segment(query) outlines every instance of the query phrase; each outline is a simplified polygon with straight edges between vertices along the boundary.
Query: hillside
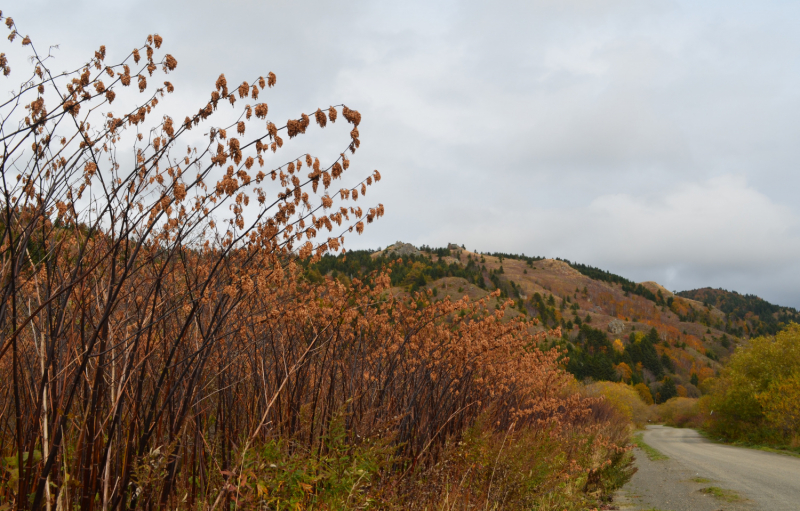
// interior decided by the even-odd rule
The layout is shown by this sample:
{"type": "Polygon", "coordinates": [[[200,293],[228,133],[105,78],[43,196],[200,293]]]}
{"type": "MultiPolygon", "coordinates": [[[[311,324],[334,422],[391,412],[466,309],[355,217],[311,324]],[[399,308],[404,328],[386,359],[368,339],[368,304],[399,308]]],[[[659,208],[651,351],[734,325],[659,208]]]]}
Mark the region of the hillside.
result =
{"type": "MultiPolygon", "coordinates": [[[[326,256],[307,270],[308,279],[315,280],[330,276],[347,284],[351,279],[384,268],[391,268],[390,278],[395,292],[407,294],[430,289],[434,299],[469,297],[475,299],[484,297],[494,290],[500,290],[500,300],[491,299],[494,306],[507,299],[514,300],[514,307],[507,311],[506,318],[519,318],[530,322],[532,333],[561,326],[562,337],[547,339],[547,345],[564,349],[566,368],[580,379],[624,381],[646,384],[657,402],[676,395],[699,396],[703,380],[715,374],[721,363],[753,329],[742,325],[770,325],[758,303],[747,297],[748,309],[723,295],[688,292],[675,295],[655,282],[635,282],[597,268],[564,260],[499,253],[475,253],[453,244],[445,248],[417,247],[399,242],[381,251],[354,251],[338,257],[326,256]],[[723,296],[718,300],[709,300],[714,296],[723,296]]],[[[780,308],[772,313],[776,324],[796,311],[780,308]]]]}
{"type": "Polygon", "coordinates": [[[676,293],[680,296],[710,305],[725,313],[724,323],[717,326],[740,336],[746,335],[751,336],[774,335],[791,321],[797,322],[800,316],[795,308],[779,306],[770,303],[757,296],[748,294],[743,295],[736,292],[722,289],[703,288],[676,293]]]}

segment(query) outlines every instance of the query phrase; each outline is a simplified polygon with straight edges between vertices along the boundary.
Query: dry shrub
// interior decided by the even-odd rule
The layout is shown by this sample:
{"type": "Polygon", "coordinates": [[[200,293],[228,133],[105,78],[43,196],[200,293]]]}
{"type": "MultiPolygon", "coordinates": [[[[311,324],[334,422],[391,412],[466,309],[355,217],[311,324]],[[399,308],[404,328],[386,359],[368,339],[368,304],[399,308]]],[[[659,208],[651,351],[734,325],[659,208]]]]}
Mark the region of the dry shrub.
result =
{"type": "Polygon", "coordinates": [[[603,397],[607,403],[634,425],[638,427],[641,427],[654,418],[653,409],[645,403],[639,391],[633,387],[621,382],[596,382],[586,386],[583,392],[586,396],[595,397],[603,397]]]}
{"type": "MultiPolygon", "coordinates": [[[[500,509],[580,510],[594,508],[630,479],[635,470],[631,465],[632,457],[628,449],[619,447],[626,444],[630,437],[630,425],[625,419],[599,423],[594,412],[567,426],[561,425],[539,428],[518,428],[511,426],[505,431],[498,431],[481,419],[471,427],[460,441],[448,444],[441,461],[406,484],[402,492],[404,497],[398,501],[398,507],[406,509],[439,509],[443,510],[500,509]]],[[[596,414],[620,418],[618,412],[605,404],[594,401],[596,414]]]]}
{"type": "MultiPolygon", "coordinates": [[[[385,285],[379,280],[364,294],[360,285],[346,291],[329,282],[315,287],[300,280],[297,262],[341,247],[344,232],[357,230],[383,215],[383,205],[345,207],[349,189],[341,190],[335,210],[327,171],[350,166],[344,151],[325,166],[305,153],[309,174],[288,176],[286,158],[270,158],[283,144],[280,133],[289,129],[250,120],[250,104],[221,114],[218,102],[237,100],[221,74],[209,99],[191,116],[157,115],[175,89],[169,81],[153,91],[154,72],[174,72],[178,62],[170,54],[156,55],[164,40],[153,34],[119,63],[109,63],[103,46],[76,71],[50,74],[49,61],[27,37],[21,51],[32,55],[2,54],[5,73],[12,61],[32,66],[23,86],[0,106],[0,136],[4,143],[0,208],[0,374],[9,375],[0,382],[0,501],[33,507],[88,508],[95,502],[103,508],[176,506],[179,492],[189,508],[207,500],[225,506],[243,498],[244,466],[250,446],[280,440],[313,448],[325,439],[334,414],[347,398],[394,399],[393,391],[363,396],[364,384],[372,381],[364,343],[369,330],[356,308],[373,307],[385,285]],[[329,360],[359,351],[362,363],[345,368],[329,360]],[[208,131],[198,138],[187,134],[203,123],[208,131]]],[[[402,332],[410,337],[430,327],[430,318],[418,313],[402,332]]],[[[381,177],[376,170],[356,185],[362,194],[381,177]]],[[[364,410],[358,417],[379,428],[383,416],[364,410]]],[[[239,86],[238,98],[258,97],[259,87],[239,86]]],[[[360,143],[355,129],[344,147],[353,154],[360,143]]],[[[276,82],[272,74],[256,80],[262,91],[276,82]]],[[[343,107],[351,124],[360,123],[359,112],[343,107]]],[[[420,427],[439,428],[441,417],[430,417],[420,427]]],[[[346,429],[352,435],[365,426],[360,420],[346,429]]],[[[16,34],[16,23],[5,17],[5,25],[16,34]]],[[[393,321],[385,313],[375,321],[393,321]]],[[[429,313],[448,314],[443,307],[429,313]]],[[[408,383],[400,379],[394,392],[408,383]]]]}
{"type": "MultiPolygon", "coordinates": [[[[193,115],[154,115],[174,88],[169,82],[146,96],[154,71],[173,72],[178,62],[168,54],[157,60],[162,38],[153,35],[118,64],[107,64],[104,46],[76,71],[50,77],[47,56],[34,55],[26,85],[1,106],[0,136],[5,143],[0,221],[0,374],[7,376],[0,381],[0,501],[20,508],[232,508],[348,507],[386,493],[448,458],[445,450],[482,419],[476,435],[490,444],[511,428],[509,450],[539,449],[558,458],[558,473],[573,484],[582,470],[596,487],[602,470],[618,466],[625,439],[606,409],[567,391],[572,379],[558,364],[558,351],[541,352],[523,322],[503,320],[504,306],[494,310],[483,300],[433,301],[429,294],[393,296],[385,273],[343,283],[329,278],[304,279],[303,266],[326,252],[341,249],[345,232],[359,232],[383,214],[383,205],[362,208],[354,203],[381,176],[376,170],[354,187],[334,192],[328,187],[351,166],[345,152],[356,153],[361,114],[342,105],[342,117],[353,126],[344,151],[324,164],[307,153],[273,157],[284,145],[281,132],[296,140],[310,127],[306,113],[280,127],[268,120],[266,104],[236,106],[236,101],[256,98],[277,82],[273,73],[231,87],[221,74],[208,100],[193,115]],[[193,139],[186,134],[202,124],[207,132],[193,139]]],[[[37,47],[26,39],[24,52],[37,47]]]]}

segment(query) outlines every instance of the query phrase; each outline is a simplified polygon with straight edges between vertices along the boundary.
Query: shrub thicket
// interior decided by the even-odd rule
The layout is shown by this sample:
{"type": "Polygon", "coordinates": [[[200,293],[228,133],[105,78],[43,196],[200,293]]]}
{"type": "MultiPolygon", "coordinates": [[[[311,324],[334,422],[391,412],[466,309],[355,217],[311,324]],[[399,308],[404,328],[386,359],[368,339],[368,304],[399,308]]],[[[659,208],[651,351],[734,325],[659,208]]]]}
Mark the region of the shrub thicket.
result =
{"type": "Polygon", "coordinates": [[[750,340],[750,346],[738,348],[721,374],[714,382],[707,400],[707,406],[712,413],[708,422],[708,428],[714,434],[729,440],[796,446],[800,445],[800,325],[793,323],[775,336],[760,337],[750,340]]]}
{"type": "MultiPolygon", "coordinates": [[[[589,396],[596,397],[603,397],[607,403],[638,427],[644,427],[648,421],[654,418],[652,408],[648,405],[652,404],[652,397],[650,403],[645,402],[638,389],[624,383],[618,383],[605,381],[590,384],[585,387],[584,393],[589,396]]],[[[646,389],[648,388],[640,383],[646,389]]]]}
{"type": "Polygon", "coordinates": [[[682,397],[674,397],[656,406],[655,412],[658,420],[669,426],[680,427],[699,427],[703,425],[703,420],[705,416],[702,411],[702,406],[698,399],[682,397]]]}
{"type": "MultiPolygon", "coordinates": [[[[384,212],[380,204],[364,209],[354,203],[381,177],[377,171],[335,193],[331,187],[350,167],[346,154],[359,148],[360,114],[342,104],[275,125],[259,96],[276,83],[274,74],[230,88],[223,74],[196,113],[185,117],[156,116],[173,85],[147,92],[154,73],[177,68],[174,56],[155,57],[163,38],[154,34],[117,64],[106,63],[105,46],[77,70],[54,75],[29,38],[20,36],[22,52],[33,53],[31,74],[0,108],[0,137],[3,141],[0,233],[0,506],[18,509],[343,508],[373,505],[419,507],[427,500],[412,498],[426,480],[471,481],[462,505],[544,502],[566,484],[580,491],[559,499],[558,506],[576,506],[608,481],[624,479],[626,422],[600,404],[571,391],[572,377],[559,366],[559,351],[541,351],[523,322],[502,320],[505,307],[489,308],[486,301],[433,301],[432,292],[391,296],[391,267],[362,277],[337,279],[308,271],[326,252],[340,249],[346,231],[360,232],[384,212]],[[304,134],[314,120],[322,129],[340,114],[350,125],[345,151],[326,164],[305,152],[290,157],[276,156],[284,141],[304,134]],[[523,446],[557,458],[532,477],[539,461],[522,458],[523,446]],[[202,138],[189,131],[207,124],[202,138]],[[518,454],[499,461],[505,449],[518,454]],[[478,465],[456,463],[465,457],[478,465]]],[[[17,35],[15,22],[5,17],[12,44],[17,35]]],[[[0,65],[8,76],[10,61],[1,53],[0,65]]]]}

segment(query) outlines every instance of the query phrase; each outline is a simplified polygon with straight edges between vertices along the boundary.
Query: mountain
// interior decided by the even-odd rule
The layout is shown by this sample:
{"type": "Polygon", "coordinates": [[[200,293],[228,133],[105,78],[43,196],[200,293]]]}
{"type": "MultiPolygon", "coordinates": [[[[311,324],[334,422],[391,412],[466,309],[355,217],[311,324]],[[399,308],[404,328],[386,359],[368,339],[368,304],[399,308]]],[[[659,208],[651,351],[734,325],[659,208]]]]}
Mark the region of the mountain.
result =
{"type": "Polygon", "coordinates": [[[724,327],[726,331],[734,333],[740,336],[747,335],[751,336],[774,335],[791,321],[798,322],[800,318],[800,313],[794,308],[781,306],[772,304],[754,295],[747,294],[743,295],[736,292],[722,289],[703,288],[676,293],[680,296],[691,299],[717,308],[726,314],[724,324],[719,326],[724,327]]]}
{"type": "Polygon", "coordinates": [[[482,298],[497,289],[501,298],[489,300],[489,307],[498,307],[500,301],[513,300],[514,306],[506,312],[505,319],[519,318],[530,323],[531,333],[561,327],[561,337],[548,338],[542,348],[558,347],[565,352],[564,364],[578,379],[623,380],[633,384],[644,383],[658,402],[676,395],[698,396],[704,380],[716,374],[721,364],[748,336],[796,318],[797,311],[772,305],[755,297],[716,290],[700,290],[674,294],[655,282],[636,282],[600,269],[566,260],[501,253],[476,253],[454,244],[443,248],[419,247],[399,242],[383,250],[352,251],[340,256],[327,255],[306,268],[307,279],[336,278],[348,286],[351,280],[382,269],[391,268],[390,279],[395,293],[409,293],[430,290],[434,299],[457,299],[466,295],[473,299],[482,298]]]}

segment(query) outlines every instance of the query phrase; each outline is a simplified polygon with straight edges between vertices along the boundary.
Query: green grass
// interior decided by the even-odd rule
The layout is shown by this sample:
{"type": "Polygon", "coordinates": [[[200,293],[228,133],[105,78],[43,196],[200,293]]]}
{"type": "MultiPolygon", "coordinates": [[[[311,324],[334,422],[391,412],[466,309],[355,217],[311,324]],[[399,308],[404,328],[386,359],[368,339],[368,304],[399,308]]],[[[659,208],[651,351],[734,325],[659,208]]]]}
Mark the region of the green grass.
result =
{"type": "Polygon", "coordinates": [[[720,500],[723,500],[727,502],[736,502],[744,500],[736,492],[728,490],[713,486],[710,486],[699,490],[703,493],[711,495],[720,500]]]}
{"type": "Polygon", "coordinates": [[[643,450],[651,461],[657,461],[666,460],[670,458],[659,451],[645,443],[642,438],[642,434],[639,434],[634,436],[633,440],[636,446],[643,450]]]}
{"type": "Polygon", "coordinates": [[[695,477],[690,480],[693,482],[703,484],[712,482],[711,481],[711,480],[706,478],[700,477],[695,477]]]}

